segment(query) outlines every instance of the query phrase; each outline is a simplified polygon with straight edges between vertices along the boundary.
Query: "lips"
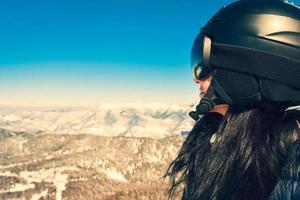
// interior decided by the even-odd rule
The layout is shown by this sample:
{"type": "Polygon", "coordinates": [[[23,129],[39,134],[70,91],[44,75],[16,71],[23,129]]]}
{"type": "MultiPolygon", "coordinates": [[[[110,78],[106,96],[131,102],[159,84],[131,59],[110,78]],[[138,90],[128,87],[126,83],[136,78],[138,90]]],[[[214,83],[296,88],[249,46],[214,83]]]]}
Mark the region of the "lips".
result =
{"type": "Polygon", "coordinates": [[[204,91],[200,91],[199,97],[200,95],[200,97],[204,96],[205,92],[204,91]]]}
{"type": "Polygon", "coordinates": [[[200,93],[201,94],[205,93],[205,90],[204,92],[201,88],[199,89],[200,93]]]}
{"type": "Polygon", "coordinates": [[[199,92],[199,96],[202,96],[207,92],[203,90],[201,86],[199,89],[200,94],[199,92]]]}

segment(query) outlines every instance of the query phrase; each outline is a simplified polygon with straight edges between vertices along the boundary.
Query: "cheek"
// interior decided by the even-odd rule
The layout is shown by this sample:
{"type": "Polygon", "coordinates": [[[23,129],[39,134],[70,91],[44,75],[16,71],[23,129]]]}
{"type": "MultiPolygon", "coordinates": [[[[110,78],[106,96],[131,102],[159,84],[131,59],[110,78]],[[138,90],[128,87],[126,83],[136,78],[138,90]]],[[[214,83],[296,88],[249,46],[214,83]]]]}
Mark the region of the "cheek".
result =
{"type": "Polygon", "coordinates": [[[210,84],[210,81],[206,81],[203,83],[203,87],[206,92],[210,84]]]}

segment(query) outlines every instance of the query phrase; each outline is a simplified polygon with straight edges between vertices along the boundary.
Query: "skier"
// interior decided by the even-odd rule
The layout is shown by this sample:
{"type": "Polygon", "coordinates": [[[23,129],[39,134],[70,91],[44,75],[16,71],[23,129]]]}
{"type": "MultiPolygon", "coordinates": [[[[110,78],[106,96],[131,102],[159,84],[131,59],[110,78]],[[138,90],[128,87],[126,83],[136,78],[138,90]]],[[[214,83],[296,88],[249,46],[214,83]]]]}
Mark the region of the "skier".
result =
{"type": "Polygon", "coordinates": [[[300,8],[294,5],[280,0],[240,0],[222,8],[215,14],[201,30],[195,40],[192,48],[191,59],[194,80],[200,87],[202,97],[196,111],[190,113],[191,117],[195,119],[196,123],[183,144],[176,158],[170,165],[165,176],[170,178],[171,184],[168,197],[173,198],[178,192],[183,191],[182,200],[285,200],[300,199],[300,112],[296,106],[300,104],[300,8]]]}

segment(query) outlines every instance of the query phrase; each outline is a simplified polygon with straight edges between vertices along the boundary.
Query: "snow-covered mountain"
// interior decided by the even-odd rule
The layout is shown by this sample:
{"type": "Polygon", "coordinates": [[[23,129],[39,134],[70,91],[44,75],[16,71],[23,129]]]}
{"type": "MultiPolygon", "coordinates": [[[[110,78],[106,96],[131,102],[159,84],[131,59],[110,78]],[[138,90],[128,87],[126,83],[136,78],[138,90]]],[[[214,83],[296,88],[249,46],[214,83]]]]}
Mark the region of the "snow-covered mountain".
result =
{"type": "Polygon", "coordinates": [[[111,136],[156,137],[160,138],[173,135],[178,135],[182,131],[189,131],[195,122],[188,117],[188,113],[192,108],[189,106],[184,106],[164,104],[116,104],[112,105],[102,105],[98,107],[37,107],[33,108],[25,107],[21,108],[11,107],[10,108],[4,107],[0,108],[0,128],[3,129],[16,132],[43,133],[68,134],[93,134],[103,136],[111,136]]]}
{"type": "Polygon", "coordinates": [[[180,136],[181,131],[189,131],[195,123],[188,117],[188,113],[192,108],[188,106],[157,104],[132,104],[120,105],[104,105],[97,107],[21,107],[0,107],[0,199],[28,199],[32,200],[43,199],[55,200],[68,199],[73,200],[97,199],[101,200],[114,199],[167,199],[168,181],[162,178],[170,163],[175,157],[185,137],[180,136]]]}
{"type": "Polygon", "coordinates": [[[28,134],[23,136],[7,137],[0,140],[0,189],[0,199],[14,199],[18,200],[25,199],[36,200],[40,199],[59,200],[65,199],[72,200],[76,200],[97,199],[101,200],[116,199],[137,199],[151,200],[156,199],[167,200],[167,195],[168,181],[162,178],[170,163],[175,157],[184,139],[182,136],[174,136],[162,138],[112,137],[107,137],[85,134],[28,134]]]}

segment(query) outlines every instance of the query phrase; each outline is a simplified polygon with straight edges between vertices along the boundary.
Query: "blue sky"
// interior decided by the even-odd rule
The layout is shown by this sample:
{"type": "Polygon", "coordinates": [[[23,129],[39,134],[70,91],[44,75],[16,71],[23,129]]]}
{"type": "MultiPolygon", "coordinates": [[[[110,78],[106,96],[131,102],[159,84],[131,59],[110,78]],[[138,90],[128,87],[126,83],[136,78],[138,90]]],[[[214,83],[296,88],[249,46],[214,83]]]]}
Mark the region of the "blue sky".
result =
{"type": "Polygon", "coordinates": [[[25,0],[10,0],[0,2],[0,23],[1,27],[0,38],[0,103],[11,102],[33,104],[91,104],[133,102],[150,102],[191,103],[198,95],[198,88],[192,83],[189,65],[189,54],[193,40],[201,26],[221,7],[234,1],[228,0],[213,1],[209,0],[142,0],[47,0],[43,1],[25,0]]]}

